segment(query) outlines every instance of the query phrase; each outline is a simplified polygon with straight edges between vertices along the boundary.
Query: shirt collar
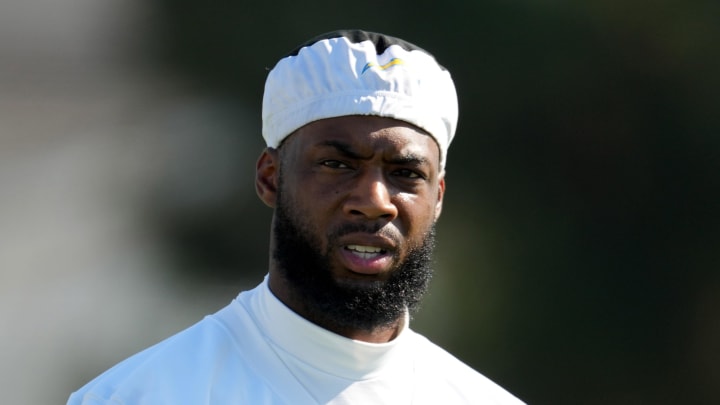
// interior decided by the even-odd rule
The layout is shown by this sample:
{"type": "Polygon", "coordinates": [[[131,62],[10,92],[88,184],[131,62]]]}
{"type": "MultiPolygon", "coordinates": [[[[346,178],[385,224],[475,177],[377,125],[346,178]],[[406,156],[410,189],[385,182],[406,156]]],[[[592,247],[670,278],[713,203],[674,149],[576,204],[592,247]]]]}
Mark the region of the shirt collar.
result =
{"type": "Polygon", "coordinates": [[[388,343],[371,343],[350,339],[320,327],[303,318],[287,307],[270,291],[266,276],[251,300],[251,310],[259,327],[274,346],[303,362],[316,368],[345,378],[358,379],[372,378],[385,372],[400,372],[394,368],[410,363],[406,361],[396,361],[397,359],[411,354],[407,342],[412,333],[409,329],[409,315],[406,311],[402,328],[397,337],[388,343]]]}

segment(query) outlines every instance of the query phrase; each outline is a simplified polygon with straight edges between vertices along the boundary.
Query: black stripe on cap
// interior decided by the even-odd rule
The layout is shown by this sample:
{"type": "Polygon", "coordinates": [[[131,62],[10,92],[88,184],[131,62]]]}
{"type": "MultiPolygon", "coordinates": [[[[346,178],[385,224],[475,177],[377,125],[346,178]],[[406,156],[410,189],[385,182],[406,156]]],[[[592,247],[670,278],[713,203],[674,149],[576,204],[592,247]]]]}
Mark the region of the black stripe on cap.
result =
{"type": "Polygon", "coordinates": [[[310,46],[315,43],[327,39],[343,37],[347,38],[352,43],[359,43],[370,40],[375,46],[377,55],[383,54],[386,49],[392,45],[397,45],[407,51],[418,50],[432,56],[429,52],[407,41],[394,37],[379,33],[360,30],[339,30],[328,32],[315,37],[300,45],[285,56],[296,56],[302,48],[310,46]]]}

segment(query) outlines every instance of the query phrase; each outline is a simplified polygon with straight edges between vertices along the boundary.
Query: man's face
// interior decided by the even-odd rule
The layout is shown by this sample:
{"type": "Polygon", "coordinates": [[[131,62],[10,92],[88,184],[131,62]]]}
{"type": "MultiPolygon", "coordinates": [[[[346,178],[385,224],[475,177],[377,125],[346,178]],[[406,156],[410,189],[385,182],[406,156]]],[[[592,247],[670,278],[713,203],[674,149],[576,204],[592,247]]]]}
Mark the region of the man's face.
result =
{"type": "Polygon", "coordinates": [[[430,254],[432,249],[434,224],[440,212],[445,183],[439,172],[439,150],[433,139],[414,127],[393,119],[370,116],[348,116],[317,121],[300,129],[287,139],[279,151],[280,164],[273,229],[273,257],[280,273],[284,276],[296,296],[295,301],[303,302],[314,315],[345,327],[370,328],[389,323],[401,316],[405,308],[414,306],[426,289],[430,274],[430,254]]]}

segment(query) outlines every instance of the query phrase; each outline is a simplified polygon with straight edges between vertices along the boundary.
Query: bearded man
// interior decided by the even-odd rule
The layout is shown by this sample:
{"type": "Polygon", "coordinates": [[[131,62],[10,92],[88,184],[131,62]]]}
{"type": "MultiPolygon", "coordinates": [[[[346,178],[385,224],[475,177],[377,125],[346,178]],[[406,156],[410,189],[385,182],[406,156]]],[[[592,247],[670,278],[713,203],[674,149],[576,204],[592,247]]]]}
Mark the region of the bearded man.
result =
{"type": "Polygon", "coordinates": [[[268,145],[257,161],[256,188],[260,200],[273,209],[268,275],[255,289],[243,292],[228,306],[178,334],[118,364],[73,394],[67,404],[458,404],[522,404],[517,398],[408,327],[409,321],[429,284],[435,225],[442,208],[448,147],[455,133],[458,112],[456,91],[450,75],[429,53],[402,39],[364,31],[336,31],[311,39],[280,60],[268,74],[263,101],[263,137],[268,145]]]}

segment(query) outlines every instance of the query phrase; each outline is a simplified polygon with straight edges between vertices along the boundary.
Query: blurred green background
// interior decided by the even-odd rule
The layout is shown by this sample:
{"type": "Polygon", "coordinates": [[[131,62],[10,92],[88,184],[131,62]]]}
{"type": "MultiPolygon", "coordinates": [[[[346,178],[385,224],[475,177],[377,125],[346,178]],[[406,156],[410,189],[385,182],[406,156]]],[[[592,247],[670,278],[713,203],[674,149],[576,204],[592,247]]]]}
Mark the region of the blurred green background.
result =
{"type": "MultiPolygon", "coordinates": [[[[159,281],[172,287],[168,294],[186,299],[208,284],[218,301],[199,298],[195,315],[212,312],[246,286],[256,284],[265,272],[270,211],[255,198],[252,181],[255,158],[263,146],[260,136],[260,107],[264,78],[277,59],[298,44],[322,32],[343,28],[360,28],[402,37],[430,51],[454,75],[460,99],[460,124],[449,153],[446,201],[440,224],[436,279],[412,326],[530,404],[720,404],[720,141],[720,3],[713,1],[472,1],[258,2],[220,2],[212,4],[185,0],[150,0],[137,7],[132,18],[119,25],[138,68],[184,89],[164,91],[165,99],[201,97],[200,108],[174,109],[132,142],[157,142],[156,146],[185,143],[175,176],[160,176],[142,195],[131,215],[142,220],[143,236],[153,241],[159,281]]],[[[91,364],[76,362],[65,388],[74,389],[124,357],[191,322],[189,317],[173,323],[167,317],[152,321],[155,333],[91,364]],[[163,320],[171,327],[156,329],[163,320]]],[[[124,141],[151,102],[136,104],[122,120],[124,141]]],[[[92,327],[66,333],[97,342],[92,327]]],[[[127,320],[125,336],[144,327],[127,320]]],[[[127,155],[122,159],[154,160],[153,155],[127,155]]],[[[82,319],[91,325],[93,314],[82,319]]]]}

